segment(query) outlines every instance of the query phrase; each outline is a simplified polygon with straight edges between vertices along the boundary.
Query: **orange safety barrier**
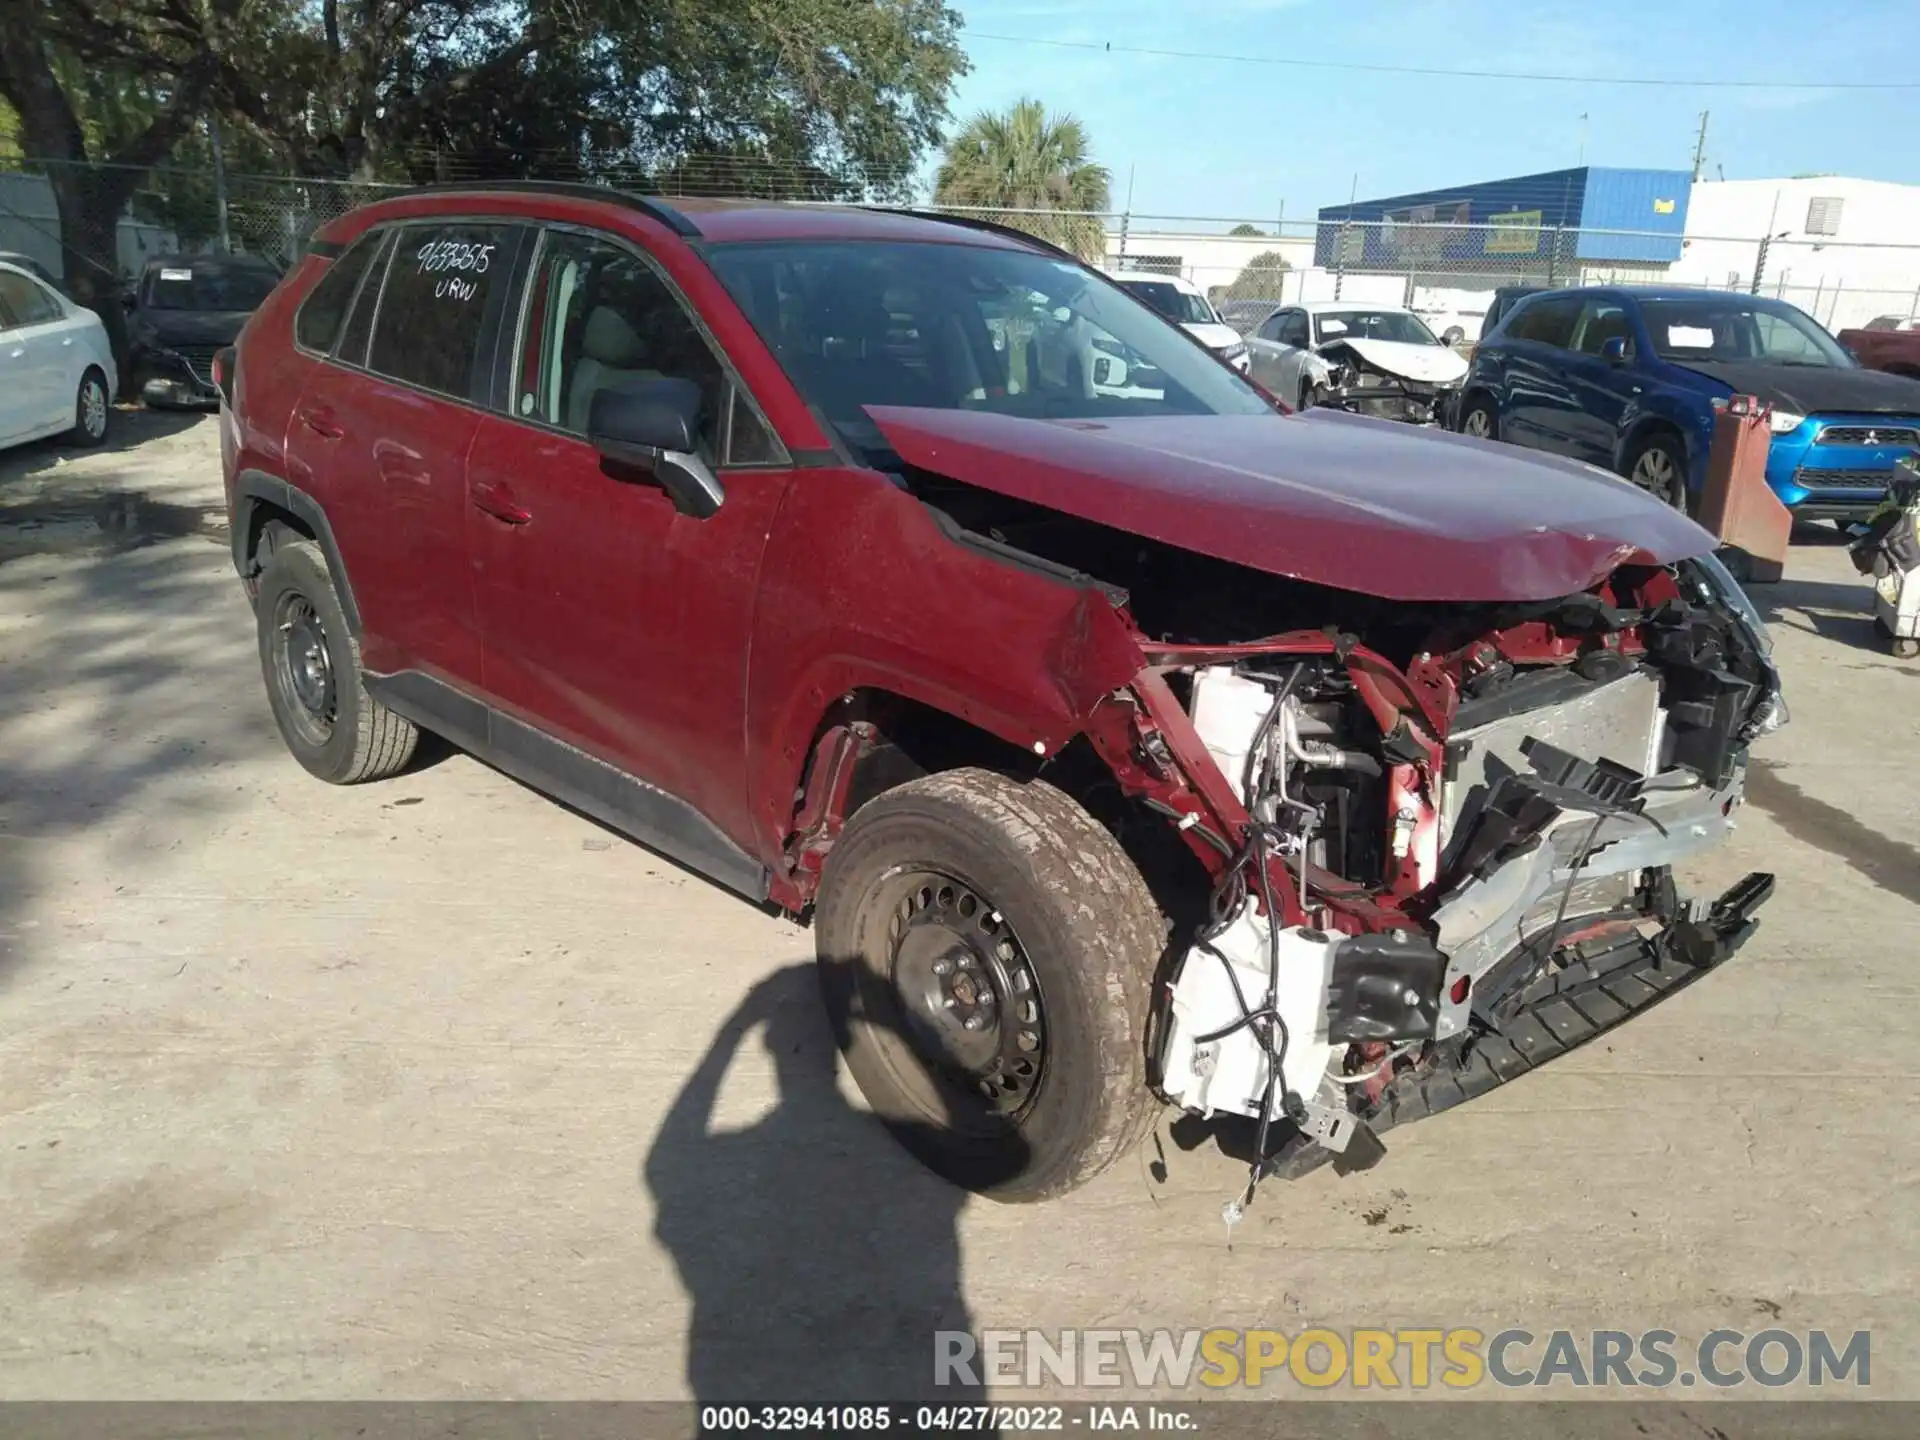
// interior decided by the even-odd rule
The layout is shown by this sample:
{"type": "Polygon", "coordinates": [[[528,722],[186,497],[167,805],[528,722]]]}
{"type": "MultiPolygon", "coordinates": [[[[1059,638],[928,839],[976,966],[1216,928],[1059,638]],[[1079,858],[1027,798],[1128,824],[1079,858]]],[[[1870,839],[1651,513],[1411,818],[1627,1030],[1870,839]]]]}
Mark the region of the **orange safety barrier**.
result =
{"type": "Polygon", "coordinates": [[[1734,395],[1717,411],[1706,473],[1696,520],[1741,556],[1726,556],[1743,582],[1768,583],[1782,578],[1792,526],[1791,514],[1765,482],[1770,442],[1771,407],[1752,396],[1734,395]]]}

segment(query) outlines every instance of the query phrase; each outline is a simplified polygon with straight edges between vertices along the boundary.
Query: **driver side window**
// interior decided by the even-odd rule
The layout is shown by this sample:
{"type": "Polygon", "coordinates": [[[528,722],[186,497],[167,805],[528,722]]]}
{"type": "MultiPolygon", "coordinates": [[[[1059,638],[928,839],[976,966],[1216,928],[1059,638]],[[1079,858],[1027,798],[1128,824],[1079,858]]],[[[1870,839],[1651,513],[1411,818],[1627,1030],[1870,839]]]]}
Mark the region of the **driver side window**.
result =
{"type": "Polygon", "coordinates": [[[1308,317],[1304,312],[1296,311],[1290,313],[1280,335],[1280,342],[1296,349],[1310,348],[1311,342],[1308,317]]]}
{"type": "Polygon", "coordinates": [[[738,389],[678,297],[645,259],[624,245],[589,235],[549,230],[531,275],[512,400],[514,415],[585,436],[595,394],[645,379],[672,378],[694,381],[703,395],[697,447],[702,457],[715,464],[772,464],[781,454],[778,442],[749,399],[738,389]]]}

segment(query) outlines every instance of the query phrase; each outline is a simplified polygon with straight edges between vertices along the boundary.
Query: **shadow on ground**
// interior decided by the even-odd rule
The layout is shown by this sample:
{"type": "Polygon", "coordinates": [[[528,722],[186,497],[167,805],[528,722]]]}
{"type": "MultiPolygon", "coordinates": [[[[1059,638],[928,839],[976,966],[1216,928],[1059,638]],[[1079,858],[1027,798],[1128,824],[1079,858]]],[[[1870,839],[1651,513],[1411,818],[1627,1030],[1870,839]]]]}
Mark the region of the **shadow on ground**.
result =
{"type": "Polygon", "coordinates": [[[657,1237],[671,1255],[693,1307],[686,1364],[689,1387],[700,1402],[740,1404],[894,1400],[976,1403],[984,1397],[975,1386],[934,1386],[935,1333],[972,1330],[962,1291],[956,1220],[967,1196],[911,1159],[872,1115],[850,1107],[835,1082],[835,1052],[811,963],[778,971],[759,985],[725,1023],[666,1116],[642,1172],[655,1203],[657,1237]],[[780,1094],[774,1108],[743,1130],[714,1130],[714,1108],[727,1068],[756,1031],[773,1060],[780,1094]]]}
{"type": "Polygon", "coordinates": [[[183,432],[206,420],[206,412],[190,410],[152,410],[123,404],[112,411],[107,441],[100,447],[82,450],[60,436],[0,451],[0,502],[11,497],[14,490],[37,484],[82,459],[90,460],[89,470],[98,471],[98,458],[136,451],[146,442],[183,432]]]}
{"type": "Polygon", "coordinates": [[[276,740],[261,700],[250,622],[228,564],[222,528],[195,515],[191,538],[178,538],[177,515],[162,514],[159,534],[145,527],[151,515],[94,492],[102,508],[49,524],[38,505],[0,505],[0,770],[0,986],[10,982],[30,956],[33,927],[25,913],[39,893],[77,878],[53,873],[42,858],[54,840],[104,828],[112,831],[107,864],[166,847],[165,833],[183,816],[227,809],[243,798],[221,768],[268,749],[276,740]]]}

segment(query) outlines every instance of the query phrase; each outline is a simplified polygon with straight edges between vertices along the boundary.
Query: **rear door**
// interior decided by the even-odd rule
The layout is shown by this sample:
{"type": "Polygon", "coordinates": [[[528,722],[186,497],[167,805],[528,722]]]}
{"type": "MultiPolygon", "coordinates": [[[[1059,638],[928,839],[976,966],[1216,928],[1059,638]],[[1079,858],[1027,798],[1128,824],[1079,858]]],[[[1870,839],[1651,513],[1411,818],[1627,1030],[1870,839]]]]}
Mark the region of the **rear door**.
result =
{"type": "Polygon", "coordinates": [[[466,556],[466,463],[493,370],[501,316],[509,311],[518,249],[531,233],[525,226],[480,219],[438,218],[394,226],[326,363],[315,367],[294,410],[287,446],[330,519],[361,615],[363,664],[376,675],[415,670],[476,690],[482,682],[481,647],[466,556]]]}
{"type": "Polygon", "coordinates": [[[1621,300],[1604,296],[1586,298],[1577,317],[1564,364],[1572,405],[1560,418],[1561,442],[1556,448],[1592,464],[1611,468],[1626,411],[1643,387],[1636,371],[1637,356],[1632,322],[1621,300]],[[1621,339],[1627,347],[1623,360],[1609,361],[1601,353],[1608,340],[1621,339]]]}
{"type": "Polygon", "coordinates": [[[793,472],[787,453],[686,299],[639,243],[603,232],[556,226],[544,232],[532,262],[496,413],[480,420],[469,460],[464,514],[485,651],[485,689],[497,708],[524,726],[497,725],[491,739],[503,763],[535,771],[578,764],[550,744],[549,736],[667,794],[625,788],[626,803],[649,812],[620,819],[625,828],[654,832],[665,849],[713,854],[688,808],[742,844],[751,834],[745,775],[746,659],[761,554],[793,472]],[[662,376],[698,384],[704,401],[699,452],[725,489],[720,509],[704,519],[682,514],[652,475],[604,460],[585,435],[594,393],[662,376]]]}
{"type": "Polygon", "coordinates": [[[1567,416],[1573,409],[1573,395],[1566,376],[1567,347],[1582,304],[1576,295],[1528,299],[1505,327],[1501,348],[1505,358],[1505,387],[1500,416],[1500,439],[1546,450],[1565,451],[1567,416]]]}
{"type": "Polygon", "coordinates": [[[25,384],[14,384],[14,378],[25,373],[27,350],[26,339],[6,302],[4,295],[0,293],[0,443],[7,443],[30,431],[31,404],[25,384]]]}

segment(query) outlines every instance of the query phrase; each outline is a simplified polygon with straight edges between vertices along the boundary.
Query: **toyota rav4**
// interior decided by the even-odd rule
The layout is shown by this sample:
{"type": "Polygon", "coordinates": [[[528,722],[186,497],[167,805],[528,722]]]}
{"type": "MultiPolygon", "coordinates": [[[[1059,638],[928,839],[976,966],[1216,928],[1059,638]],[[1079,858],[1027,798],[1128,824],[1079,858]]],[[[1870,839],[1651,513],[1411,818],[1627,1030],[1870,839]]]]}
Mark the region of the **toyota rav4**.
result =
{"type": "Polygon", "coordinates": [[[333,221],[217,363],[234,560],[255,607],[266,692],[288,749],[323,781],[366,782],[400,771],[427,729],[719,883],[813,925],[827,1008],[850,1067],[880,1118],[938,1172],[1001,1199],[1040,1199],[1082,1184],[1140,1140],[1163,1104],[1229,1120],[1258,1176],[1378,1158],[1383,1131],[1485,1092],[1607,1030],[1714,969],[1748,936],[1772,878],[1756,874],[1709,903],[1678,895],[1671,866],[1721,839],[1740,800],[1748,745],[1784,718],[1765,628],[1693,522],[1622,481],[1572,462],[1335,412],[1290,415],[1155,312],[1062,252],[998,227],[903,213],[713,201],[666,205],[596,188],[527,185],[412,192],[333,221]],[[1128,383],[1103,386],[1096,371],[1117,356],[1128,383]]]}

